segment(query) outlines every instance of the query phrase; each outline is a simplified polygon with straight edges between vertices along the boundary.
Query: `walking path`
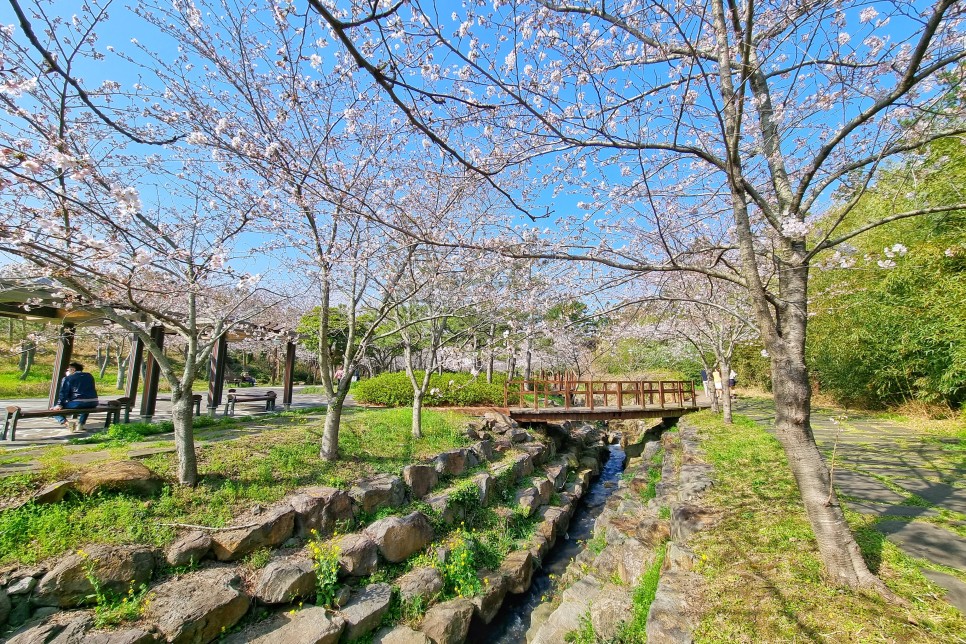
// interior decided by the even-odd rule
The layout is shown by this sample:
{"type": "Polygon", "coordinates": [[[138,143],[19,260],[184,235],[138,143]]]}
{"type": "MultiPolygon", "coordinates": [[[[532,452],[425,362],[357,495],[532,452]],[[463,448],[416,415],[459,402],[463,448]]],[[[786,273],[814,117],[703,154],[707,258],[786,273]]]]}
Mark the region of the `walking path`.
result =
{"type": "MultiPolygon", "coordinates": [[[[875,529],[907,554],[927,562],[922,569],[925,576],[948,591],[947,600],[966,614],[966,534],[966,445],[959,439],[924,436],[895,422],[850,414],[837,410],[815,408],[812,413],[812,425],[816,441],[828,460],[834,455],[833,480],[841,501],[850,510],[877,517],[875,529]]],[[[770,428],[774,420],[774,405],[771,400],[754,399],[739,401],[735,410],[770,428]]]]}

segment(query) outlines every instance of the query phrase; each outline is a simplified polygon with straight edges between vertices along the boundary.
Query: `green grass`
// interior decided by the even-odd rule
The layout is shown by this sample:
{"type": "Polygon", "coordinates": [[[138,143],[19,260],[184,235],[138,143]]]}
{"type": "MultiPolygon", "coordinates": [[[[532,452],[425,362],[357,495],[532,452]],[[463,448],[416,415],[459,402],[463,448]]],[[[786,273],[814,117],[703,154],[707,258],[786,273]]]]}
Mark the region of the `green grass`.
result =
{"type": "Polygon", "coordinates": [[[708,460],[715,467],[716,484],[706,498],[723,516],[714,529],[696,534],[691,545],[699,556],[698,569],[708,584],[704,617],[695,635],[697,642],[858,641],[954,641],[966,631],[966,618],[940,598],[945,594],[923,577],[918,563],[904,554],[872,528],[877,518],[846,513],[868,564],[892,590],[911,604],[908,609],[887,603],[877,595],[852,591],[825,583],[815,540],[784,454],[777,440],[751,419],[737,414],[733,425],[727,426],[708,411],[681,420],[699,427],[708,460]]]}
{"type": "MultiPolygon", "coordinates": [[[[143,499],[113,494],[90,497],[70,496],[58,504],[39,506],[32,504],[0,512],[0,564],[37,562],[89,543],[140,543],[162,546],[172,539],[176,529],[164,523],[186,523],[222,527],[256,503],[269,504],[278,501],[293,489],[314,484],[347,487],[352,481],[380,472],[397,472],[405,464],[468,443],[462,431],[466,418],[457,414],[424,411],[423,439],[411,438],[409,410],[350,410],[345,413],[340,442],[340,459],[334,463],[323,462],[318,455],[323,421],[296,416],[280,418],[276,427],[237,439],[215,442],[197,447],[200,481],[195,489],[169,484],[158,498],[143,499]]],[[[67,448],[58,447],[45,450],[42,472],[0,479],[0,506],[10,506],[44,484],[62,478],[75,469],[67,460],[67,448]]],[[[169,482],[176,480],[174,454],[164,452],[141,461],[169,482]]]]}
{"type": "Polygon", "coordinates": [[[660,574],[666,555],[666,544],[662,543],[655,549],[655,557],[639,580],[634,590],[633,599],[632,618],[621,626],[618,635],[618,642],[629,644],[643,644],[647,641],[646,630],[648,612],[656,596],[657,589],[660,579],[660,574]]]}

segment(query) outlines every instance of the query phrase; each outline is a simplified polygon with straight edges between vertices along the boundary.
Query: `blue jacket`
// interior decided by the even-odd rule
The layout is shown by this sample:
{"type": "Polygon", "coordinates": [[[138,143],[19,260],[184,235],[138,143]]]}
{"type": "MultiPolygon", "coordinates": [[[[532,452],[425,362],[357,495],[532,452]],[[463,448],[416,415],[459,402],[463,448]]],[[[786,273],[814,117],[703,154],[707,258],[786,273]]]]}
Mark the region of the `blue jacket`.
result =
{"type": "Polygon", "coordinates": [[[72,374],[64,377],[61,384],[59,396],[59,405],[63,406],[69,402],[80,400],[97,402],[98,397],[93,376],[87,372],[76,372],[72,374]]]}

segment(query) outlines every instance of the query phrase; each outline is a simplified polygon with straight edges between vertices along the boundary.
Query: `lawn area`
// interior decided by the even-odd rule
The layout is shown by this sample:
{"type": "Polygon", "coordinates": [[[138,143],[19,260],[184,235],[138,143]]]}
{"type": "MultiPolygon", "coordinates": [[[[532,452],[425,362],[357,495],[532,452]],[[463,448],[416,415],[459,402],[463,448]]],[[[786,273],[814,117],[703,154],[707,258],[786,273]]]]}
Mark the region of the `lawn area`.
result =
{"type": "Polygon", "coordinates": [[[716,484],[706,500],[721,510],[722,519],[714,529],[696,534],[693,545],[700,561],[699,570],[708,582],[705,616],[696,634],[697,642],[826,641],[906,641],[910,642],[961,641],[966,629],[966,618],[941,598],[946,592],[927,581],[920,571],[921,562],[910,558],[872,529],[867,517],[846,513],[867,561],[893,591],[910,603],[908,608],[887,603],[877,596],[849,591],[825,584],[815,541],[784,454],[777,440],[751,419],[737,414],[733,426],[727,426],[709,412],[702,412],[687,419],[700,428],[709,462],[716,468],[716,484]]]}
{"type": "MultiPolygon", "coordinates": [[[[88,497],[72,496],[54,505],[10,507],[42,486],[69,474],[72,467],[65,461],[66,448],[50,448],[43,459],[43,471],[0,478],[0,506],[9,508],[0,512],[0,564],[33,563],[89,543],[142,543],[162,546],[172,539],[177,529],[164,523],[184,523],[221,527],[257,504],[266,505],[277,501],[296,488],[323,484],[347,489],[353,481],[378,472],[398,473],[403,465],[468,443],[463,430],[468,418],[459,414],[424,410],[423,415],[423,439],[413,439],[410,432],[411,412],[407,409],[346,409],[340,435],[340,460],[329,464],[318,458],[322,427],[322,418],[293,414],[280,415],[277,426],[253,435],[199,446],[197,450],[201,479],[196,489],[167,485],[159,497],[147,499],[111,494],[88,497]]],[[[174,453],[157,454],[141,461],[168,481],[176,479],[174,453]]]]}

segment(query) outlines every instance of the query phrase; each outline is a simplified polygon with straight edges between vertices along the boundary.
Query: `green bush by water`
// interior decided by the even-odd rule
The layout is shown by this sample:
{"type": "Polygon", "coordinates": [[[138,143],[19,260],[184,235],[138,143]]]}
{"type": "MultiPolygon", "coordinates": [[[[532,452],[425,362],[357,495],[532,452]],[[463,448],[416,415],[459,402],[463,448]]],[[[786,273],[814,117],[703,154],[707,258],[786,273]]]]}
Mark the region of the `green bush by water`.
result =
{"type": "MultiPolygon", "coordinates": [[[[474,377],[467,373],[445,373],[431,375],[429,391],[424,399],[424,404],[431,406],[458,406],[503,405],[505,375],[494,375],[494,383],[487,383],[480,377],[474,377]]],[[[413,401],[413,388],[406,372],[382,373],[373,378],[359,382],[353,392],[354,398],[361,403],[383,405],[391,407],[410,406],[413,401]]],[[[423,372],[416,372],[417,379],[421,379],[423,372]]]]}

